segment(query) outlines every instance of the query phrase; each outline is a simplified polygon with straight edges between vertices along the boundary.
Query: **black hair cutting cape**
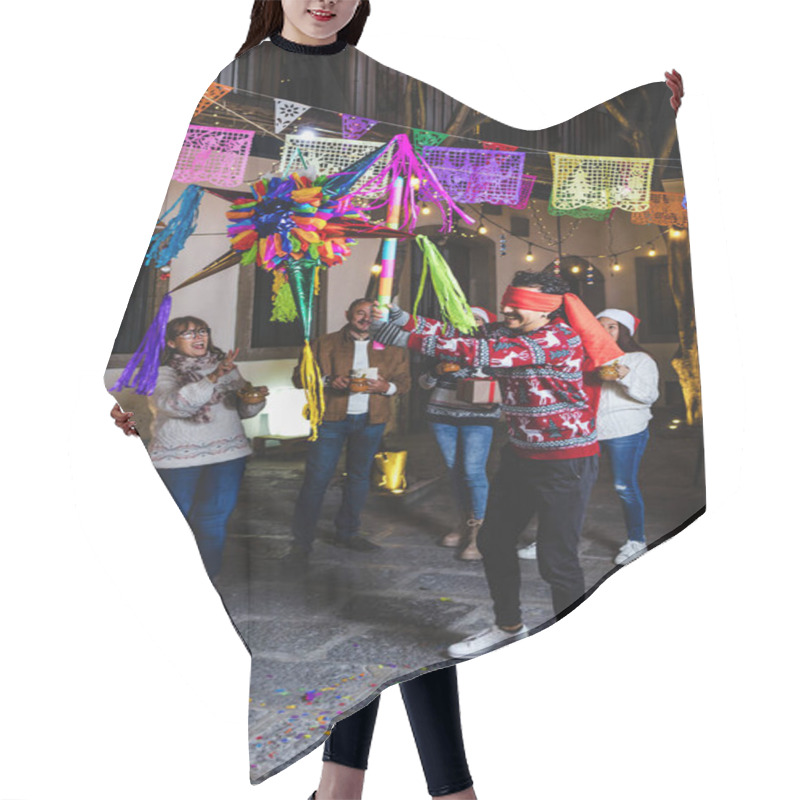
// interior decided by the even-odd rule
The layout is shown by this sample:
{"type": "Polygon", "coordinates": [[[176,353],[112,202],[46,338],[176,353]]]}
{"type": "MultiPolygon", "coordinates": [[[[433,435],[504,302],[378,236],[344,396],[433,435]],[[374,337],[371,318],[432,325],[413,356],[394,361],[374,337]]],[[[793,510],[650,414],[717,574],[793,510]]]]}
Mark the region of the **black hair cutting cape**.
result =
{"type": "MultiPolygon", "coordinates": [[[[155,466],[189,523],[225,608],[252,657],[249,736],[252,783],[261,782],[320,745],[336,721],[369,703],[385,687],[451,663],[447,647],[494,622],[493,606],[482,562],[459,560],[457,550],[439,546],[444,533],[463,528],[445,463],[428,422],[470,424],[469,410],[434,409],[418,378],[437,362],[413,350],[403,355],[409,379],[393,376],[397,391],[383,402],[387,414],[359,532],[380,547],[365,552],[336,546],[332,539],[347,523],[338,512],[349,482],[371,465],[371,451],[338,464],[325,494],[306,568],[286,560],[297,525],[309,525],[310,506],[296,503],[307,470],[325,478],[320,448],[333,446],[326,421],[313,430],[315,379],[332,377],[314,373],[321,337],[341,331],[351,300],[376,296],[385,240],[398,243],[392,293],[410,311],[424,277],[420,233],[448,264],[468,303],[497,313],[505,287],[518,269],[557,271],[593,313],[622,308],[642,320],[636,336],[656,363],[660,377],[640,476],[649,549],[683,528],[704,509],[700,390],[689,256],[686,199],[669,88],[662,82],[641,86],[549,129],[524,132],[488,118],[428,85],[381,65],[351,46],[335,45],[318,52],[275,41],[262,42],[226,67],[198,105],[106,371],[106,383],[126,410],[132,410],[155,466]],[[386,231],[393,180],[404,178],[396,234],[386,231]],[[223,353],[238,348],[234,369],[209,379],[223,353]],[[268,386],[266,403],[246,389],[268,386]]],[[[605,447],[578,548],[587,592],[556,614],[537,559],[520,559],[522,617],[533,634],[573,609],[618,568],[613,561],[626,537],[625,520],[605,447]]],[[[500,419],[479,420],[495,429],[486,469],[492,483],[515,410],[503,407],[500,419]]],[[[417,314],[436,320],[446,303],[425,279],[417,314]]],[[[536,540],[535,515],[515,546],[536,540]]],[[[485,370],[501,387],[510,370],[485,370]]],[[[638,408],[646,428],[649,397],[638,408]]]]}

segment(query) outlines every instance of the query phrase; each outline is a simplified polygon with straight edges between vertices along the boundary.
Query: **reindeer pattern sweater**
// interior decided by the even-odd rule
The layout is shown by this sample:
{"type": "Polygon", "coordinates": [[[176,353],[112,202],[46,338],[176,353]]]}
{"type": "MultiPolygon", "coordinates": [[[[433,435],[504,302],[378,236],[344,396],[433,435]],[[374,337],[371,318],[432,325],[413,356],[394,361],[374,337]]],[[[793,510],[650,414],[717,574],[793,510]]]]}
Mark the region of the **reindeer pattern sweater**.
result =
{"type": "Polygon", "coordinates": [[[436,359],[481,368],[497,380],[500,388],[501,407],[507,421],[510,442],[522,457],[546,460],[586,457],[599,452],[594,414],[583,387],[584,350],[579,336],[562,320],[554,320],[535,331],[517,335],[500,322],[490,325],[486,339],[464,337],[451,326],[423,317],[412,318],[402,327],[410,333],[408,347],[436,359]]]}

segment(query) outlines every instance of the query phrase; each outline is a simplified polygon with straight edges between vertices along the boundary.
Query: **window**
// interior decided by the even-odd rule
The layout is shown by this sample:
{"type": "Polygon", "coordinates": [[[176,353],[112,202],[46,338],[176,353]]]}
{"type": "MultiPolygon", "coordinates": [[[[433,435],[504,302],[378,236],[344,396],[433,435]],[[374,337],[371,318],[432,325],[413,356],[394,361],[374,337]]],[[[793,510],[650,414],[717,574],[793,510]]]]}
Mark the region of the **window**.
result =
{"type": "Polygon", "coordinates": [[[644,343],[678,342],[678,329],[677,312],[670,287],[667,256],[635,258],[637,287],[638,313],[642,320],[639,329],[639,340],[644,343]]]}
{"type": "MultiPolygon", "coordinates": [[[[273,306],[272,290],[273,284],[273,273],[250,265],[250,267],[239,267],[239,297],[237,309],[236,341],[240,351],[239,360],[296,359],[301,352],[304,340],[302,323],[299,318],[294,323],[275,322],[271,321],[273,306]]],[[[327,271],[320,272],[320,293],[315,299],[311,334],[314,339],[326,330],[325,321],[327,271]]]]}

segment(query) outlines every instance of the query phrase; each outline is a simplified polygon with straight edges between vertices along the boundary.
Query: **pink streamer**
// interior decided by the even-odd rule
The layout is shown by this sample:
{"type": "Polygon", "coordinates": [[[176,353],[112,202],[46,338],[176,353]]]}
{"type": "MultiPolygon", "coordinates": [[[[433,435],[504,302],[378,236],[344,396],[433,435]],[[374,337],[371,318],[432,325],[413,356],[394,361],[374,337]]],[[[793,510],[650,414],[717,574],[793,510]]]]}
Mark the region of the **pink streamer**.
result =
{"type": "MultiPolygon", "coordinates": [[[[413,232],[416,227],[420,211],[413,185],[415,177],[419,182],[421,195],[426,201],[436,205],[443,219],[442,232],[452,231],[454,214],[461,218],[468,226],[474,224],[475,220],[465,213],[446,190],[437,176],[422,156],[416,153],[407,134],[399,134],[388,143],[388,147],[395,149],[389,164],[354,192],[355,196],[367,195],[387,186],[392,187],[399,176],[404,179],[403,200],[403,221],[401,227],[409,232],[413,232]]],[[[375,210],[388,205],[390,193],[383,190],[381,199],[373,205],[365,206],[370,210],[375,210]]]]}

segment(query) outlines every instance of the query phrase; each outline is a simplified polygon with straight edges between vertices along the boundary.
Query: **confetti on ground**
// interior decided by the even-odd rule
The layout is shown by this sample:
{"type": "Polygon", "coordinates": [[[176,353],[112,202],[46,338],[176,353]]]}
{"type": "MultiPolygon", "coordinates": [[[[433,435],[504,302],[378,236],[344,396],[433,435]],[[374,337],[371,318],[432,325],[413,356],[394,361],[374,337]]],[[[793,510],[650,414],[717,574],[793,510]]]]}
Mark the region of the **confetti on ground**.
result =
{"type": "Polygon", "coordinates": [[[452,599],[447,597],[439,597],[440,601],[445,602],[452,602],[452,599]]]}

